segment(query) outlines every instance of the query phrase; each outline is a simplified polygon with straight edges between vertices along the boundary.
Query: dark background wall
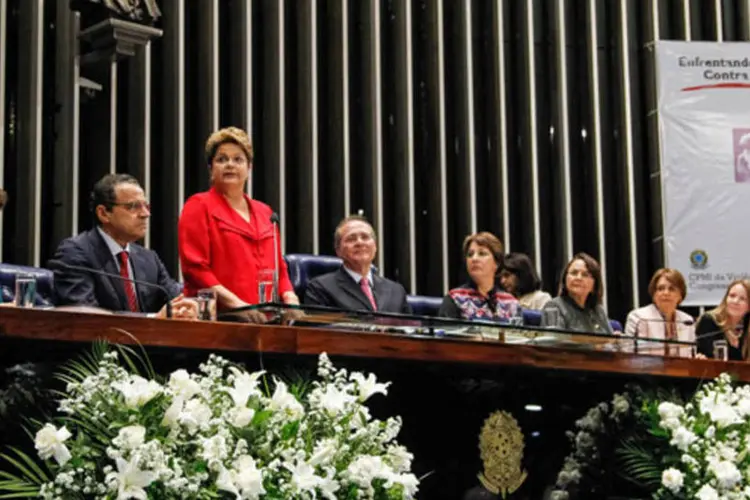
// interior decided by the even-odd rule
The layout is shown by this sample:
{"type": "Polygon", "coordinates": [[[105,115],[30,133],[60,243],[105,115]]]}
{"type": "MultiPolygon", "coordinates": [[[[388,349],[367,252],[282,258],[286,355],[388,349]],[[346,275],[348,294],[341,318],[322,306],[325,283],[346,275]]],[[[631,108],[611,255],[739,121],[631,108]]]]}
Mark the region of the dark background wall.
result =
{"type": "Polygon", "coordinates": [[[162,37],[119,63],[90,63],[79,55],[78,32],[88,21],[71,11],[69,0],[0,0],[0,181],[12,197],[2,217],[2,261],[43,265],[61,239],[90,226],[86,197],[96,179],[110,171],[130,172],[141,179],[153,204],[152,229],[145,243],[158,251],[172,273],[178,272],[175,224],[186,196],[208,187],[202,149],[206,136],[219,126],[236,125],[251,131],[257,153],[250,193],[280,211],[285,252],[332,253],[332,232],[340,217],[361,210],[373,221],[380,238],[379,266],[386,276],[402,281],[411,293],[438,295],[464,278],[461,239],[475,230],[490,230],[501,237],[509,250],[529,253],[537,263],[548,291],[555,290],[561,267],[575,251],[588,251],[604,264],[610,315],[622,318],[633,305],[647,300],[647,280],[662,261],[659,178],[653,95],[652,41],[656,39],[750,40],[750,18],[747,0],[160,0],[162,37]]]}

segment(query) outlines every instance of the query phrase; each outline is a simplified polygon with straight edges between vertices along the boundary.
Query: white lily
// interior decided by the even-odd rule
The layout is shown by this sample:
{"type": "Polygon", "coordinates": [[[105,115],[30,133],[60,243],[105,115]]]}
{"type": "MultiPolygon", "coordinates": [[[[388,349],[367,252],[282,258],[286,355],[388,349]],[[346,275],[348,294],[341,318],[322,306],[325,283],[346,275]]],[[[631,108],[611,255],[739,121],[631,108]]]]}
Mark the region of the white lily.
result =
{"type": "Polygon", "coordinates": [[[63,465],[70,460],[71,455],[68,449],[63,443],[73,435],[64,426],[58,429],[53,425],[48,423],[36,433],[35,440],[35,447],[40,457],[45,460],[53,457],[59,465],[63,465]]]}
{"type": "Polygon", "coordinates": [[[335,416],[343,412],[349,404],[353,403],[357,399],[344,391],[338,390],[334,385],[328,385],[320,396],[319,405],[323,409],[331,416],[335,416]]]}
{"type": "Polygon", "coordinates": [[[266,371],[260,371],[252,373],[243,372],[234,367],[230,367],[230,371],[234,374],[234,380],[233,387],[226,390],[233,399],[235,406],[242,407],[246,405],[249,398],[253,396],[259,396],[262,394],[258,389],[258,380],[266,371]]]}
{"type": "Polygon", "coordinates": [[[161,425],[169,427],[173,427],[178,424],[178,419],[182,411],[184,404],[184,398],[181,396],[176,396],[170,406],[166,411],[162,421],[161,425]]]}
{"type": "Polygon", "coordinates": [[[282,412],[293,418],[298,418],[302,416],[304,412],[304,409],[297,399],[289,392],[285,383],[281,381],[277,381],[275,390],[268,407],[272,410],[282,412]]]}
{"type": "Polygon", "coordinates": [[[156,478],[156,474],[152,472],[141,470],[138,466],[137,461],[137,457],[133,457],[129,462],[121,458],[116,459],[117,471],[109,474],[107,480],[116,479],[118,486],[118,493],[117,500],[126,500],[130,499],[147,500],[148,496],[145,490],[156,478]]]}
{"type": "Polygon", "coordinates": [[[371,372],[366,379],[363,374],[359,372],[355,372],[350,375],[350,379],[357,384],[360,402],[364,402],[373,395],[379,393],[387,396],[387,389],[391,382],[383,383],[378,383],[375,375],[371,372]]]}
{"type": "Polygon", "coordinates": [[[126,406],[133,409],[139,408],[145,404],[163,391],[163,388],[156,382],[152,380],[147,380],[142,377],[133,374],[128,380],[113,384],[113,387],[121,392],[124,397],[126,406]]]}
{"type": "Polygon", "coordinates": [[[171,373],[168,385],[176,395],[181,396],[188,399],[199,393],[201,389],[199,384],[191,378],[188,372],[184,368],[171,373]]]}

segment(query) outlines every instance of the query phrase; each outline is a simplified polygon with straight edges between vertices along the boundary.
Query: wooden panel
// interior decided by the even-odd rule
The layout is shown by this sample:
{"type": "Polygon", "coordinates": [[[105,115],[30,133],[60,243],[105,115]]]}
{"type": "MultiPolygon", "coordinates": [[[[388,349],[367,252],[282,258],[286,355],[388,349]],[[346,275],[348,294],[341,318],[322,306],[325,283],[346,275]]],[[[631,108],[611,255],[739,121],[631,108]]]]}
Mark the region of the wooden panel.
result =
{"type": "Polygon", "coordinates": [[[89,342],[99,338],[107,338],[114,342],[133,343],[133,339],[121,332],[126,331],[147,346],[154,346],[221,351],[241,351],[303,355],[316,355],[324,351],[332,355],[409,360],[428,362],[441,362],[594,372],[613,374],[650,375],[680,378],[713,378],[726,371],[743,381],[750,381],[750,364],[744,363],[636,355],[619,352],[512,345],[486,341],[443,339],[376,333],[358,333],[334,330],[264,325],[248,325],[218,322],[212,323],[151,319],[121,315],[108,315],[38,310],[2,309],[0,316],[0,347],[3,337],[58,341],[89,342]]]}

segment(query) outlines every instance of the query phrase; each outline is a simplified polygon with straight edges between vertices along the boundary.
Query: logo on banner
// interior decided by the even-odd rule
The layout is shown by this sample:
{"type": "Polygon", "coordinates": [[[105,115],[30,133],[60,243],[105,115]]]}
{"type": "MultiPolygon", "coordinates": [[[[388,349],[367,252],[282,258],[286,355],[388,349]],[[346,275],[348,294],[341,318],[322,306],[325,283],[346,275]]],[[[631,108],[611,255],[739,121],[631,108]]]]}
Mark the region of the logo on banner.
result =
{"type": "Polygon", "coordinates": [[[750,128],[733,129],[733,140],[734,152],[733,156],[734,160],[735,182],[740,183],[745,183],[750,182],[750,128]]]}
{"type": "Polygon", "coordinates": [[[697,249],[690,253],[690,259],[691,267],[697,270],[701,270],[706,268],[708,264],[708,254],[703,250],[697,249]]]}

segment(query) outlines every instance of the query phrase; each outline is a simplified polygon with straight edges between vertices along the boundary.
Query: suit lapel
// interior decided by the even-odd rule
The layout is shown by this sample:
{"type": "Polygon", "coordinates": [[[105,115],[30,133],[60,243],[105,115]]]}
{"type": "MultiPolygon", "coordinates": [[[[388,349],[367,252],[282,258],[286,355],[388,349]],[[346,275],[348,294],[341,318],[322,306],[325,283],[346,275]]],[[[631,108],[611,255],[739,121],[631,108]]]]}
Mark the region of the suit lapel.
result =
{"type": "Polygon", "coordinates": [[[367,309],[372,310],[372,306],[369,300],[362,291],[359,284],[355,282],[342,266],[339,270],[336,278],[342,290],[352,297],[367,309]]]}
{"type": "MultiPolygon", "coordinates": [[[[93,241],[96,258],[99,268],[108,273],[112,274],[119,275],[119,270],[113,256],[105,242],[97,229],[93,229],[93,241]]],[[[122,280],[111,277],[102,276],[102,283],[110,288],[110,295],[117,297],[122,310],[129,310],[128,302],[122,280]]]]}

